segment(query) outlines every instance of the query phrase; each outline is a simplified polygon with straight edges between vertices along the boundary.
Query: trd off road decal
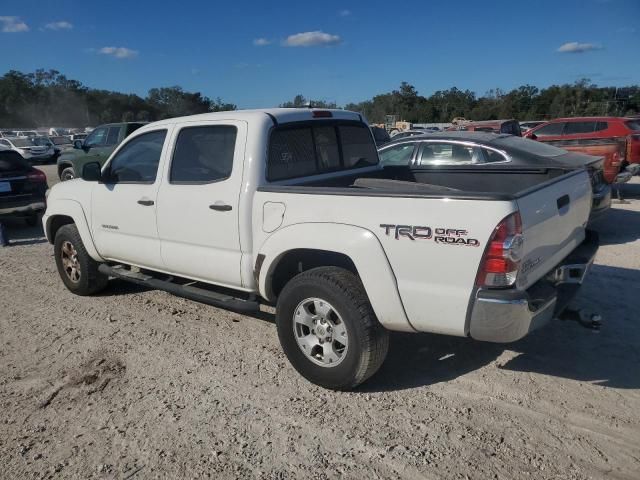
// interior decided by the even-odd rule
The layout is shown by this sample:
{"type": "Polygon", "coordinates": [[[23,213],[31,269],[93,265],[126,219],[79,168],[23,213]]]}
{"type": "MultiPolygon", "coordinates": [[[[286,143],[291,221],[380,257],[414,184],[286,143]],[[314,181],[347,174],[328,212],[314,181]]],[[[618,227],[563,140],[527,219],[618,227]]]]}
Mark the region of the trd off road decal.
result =
{"type": "Polygon", "coordinates": [[[413,240],[428,240],[432,239],[435,243],[449,245],[472,246],[477,248],[480,244],[478,240],[473,238],[468,238],[468,231],[463,229],[443,228],[439,227],[435,228],[424,226],[396,225],[392,224],[381,224],[380,227],[384,229],[387,236],[392,235],[397,240],[403,237],[413,240]]]}

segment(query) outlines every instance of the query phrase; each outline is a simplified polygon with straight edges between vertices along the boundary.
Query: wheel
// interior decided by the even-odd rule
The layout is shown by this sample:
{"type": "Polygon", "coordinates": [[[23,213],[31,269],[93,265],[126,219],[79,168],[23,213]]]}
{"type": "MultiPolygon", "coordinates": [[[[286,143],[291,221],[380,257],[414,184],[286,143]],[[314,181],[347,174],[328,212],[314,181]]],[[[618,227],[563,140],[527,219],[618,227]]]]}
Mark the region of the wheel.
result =
{"type": "Polygon", "coordinates": [[[66,167],[61,171],[60,176],[60,180],[64,182],[65,181],[70,180],[76,178],[75,172],[73,168],[74,167],[66,167]]]}
{"type": "Polygon", "coordinates": [[[36,214],[35,214],[25,218],[25,221],[28,226],[35,227],[39,222],[39,216],[36,214]]]}
{"type": "Polygon", "coordinates": [[[305,378],[315,384],[334,390],[349,390],[362,383],[374,374],[382,364],[388,351],[388,332],[378,322],[359,278],[345,269],[334,267],[319,267],[299,274],[286,284],[278,299],[276,313],[277,330],[281,345],[292,366],[305,378]]]}
{"type": "Polygon", "coordinates": [[[98,271],[98,263],[89,256],[83,244],[76,226],[72,223],[61,227],[56,234],[54,244],[54,253],[58,272],[65,286],[72,292],[81,296],[93,294],[101,290],[107,285],[108,277],[98,271]]]}

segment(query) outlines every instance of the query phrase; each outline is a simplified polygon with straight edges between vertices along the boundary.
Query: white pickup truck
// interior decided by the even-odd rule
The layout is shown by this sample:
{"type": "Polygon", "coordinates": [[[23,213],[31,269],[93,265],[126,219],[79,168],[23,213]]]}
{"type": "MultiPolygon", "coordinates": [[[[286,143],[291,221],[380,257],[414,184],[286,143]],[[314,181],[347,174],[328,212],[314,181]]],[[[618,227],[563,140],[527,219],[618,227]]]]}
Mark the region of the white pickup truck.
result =
{"type": "MultiPolygon", "coordinates": [[[[374,141],[368,127],[359,114],[340,110],[275,109],[213,113],[159,121],[138,129],[115,150],[102,169],[97,162],[85,165],[81,178],[52,187],[43,221],[47,239],[54,244],[55,258],[62,281],[73,294],[89,295],[105,287],[109,277],[118,277],[203,302],[245,312],[259,309],[261,303],[275,305],[277,330],[282,347],[293,366],[310,381],[331,389],[351,389],[377,372],[388,350],[388,331],[431,332],[495,342],[513,342],[557,316],[580,285],[597,249],[597,237],[586,231],[591,202],[590,177],[585,169],[515,172],[509,169],[510,155],[498,148],[484,146],[484,155],[497,157],[505,166],[483,175],[478,191],[457,188],[461,173],[442,174],[432,181],[427,173],[404,167],[381,168],[374,141]]],[[[520,139],[525,150],[529,140],[520,139]]]]}

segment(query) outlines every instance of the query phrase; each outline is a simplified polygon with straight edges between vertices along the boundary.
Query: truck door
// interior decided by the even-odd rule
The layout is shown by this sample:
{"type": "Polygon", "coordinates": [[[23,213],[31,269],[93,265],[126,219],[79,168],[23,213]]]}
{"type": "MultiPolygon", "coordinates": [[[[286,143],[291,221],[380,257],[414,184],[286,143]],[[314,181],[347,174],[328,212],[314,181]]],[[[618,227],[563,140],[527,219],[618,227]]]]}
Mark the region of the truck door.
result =
{"type": "Polygon", "coordinates": [[[156,201],[160,181],[159,168],[165,149],[165,140],[169,133],[165,128],[138,134],[125,143],[110,160],[103,171],[104,182],[96,184],[92,192],[92,231],[98,252],[104,257],[108,259],[149,268],[163,269],[156,224],[156,201]]]}
{"type": "Polygon", "coordinates": [[[242,179],[247,128],[245,122],[231,121],[211,121],[194,125],[189,123],[177,126],[173,133],[174,145],[173,151],[165,169],[164,179],[160,187],[158,198],[158,231],[165,270],[183,276],[232,287],[241,287],[241,250],[239,234],[239,201],[242,179]]]}

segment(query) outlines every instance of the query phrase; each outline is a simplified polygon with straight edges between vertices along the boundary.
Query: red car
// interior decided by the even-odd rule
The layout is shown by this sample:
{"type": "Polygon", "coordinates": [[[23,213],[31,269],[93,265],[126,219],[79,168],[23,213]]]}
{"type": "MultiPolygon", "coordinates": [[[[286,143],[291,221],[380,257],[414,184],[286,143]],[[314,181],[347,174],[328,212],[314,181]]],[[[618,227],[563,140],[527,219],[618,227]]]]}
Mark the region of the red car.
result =
{"type": "Polygon", "coordinates": [[[578,117],[556,119],[533,128],[525,133],[524,137],[551,144],[570,151],[574,151],[596,156],[604,157],[604,172],[605,180],[609,183],[619,183],[628,181],[631,177],[640,167],[640,119],[620,117],[578,117]]]}
{"type": "Polygon", "coordinates": [[[469,122],[447,128],[446,131],[471,131],[497,133],[504,133],[522,137],[519,123],[513,119],[509,119],[507,120],[498,120],[476,121],[469,122]]]}

